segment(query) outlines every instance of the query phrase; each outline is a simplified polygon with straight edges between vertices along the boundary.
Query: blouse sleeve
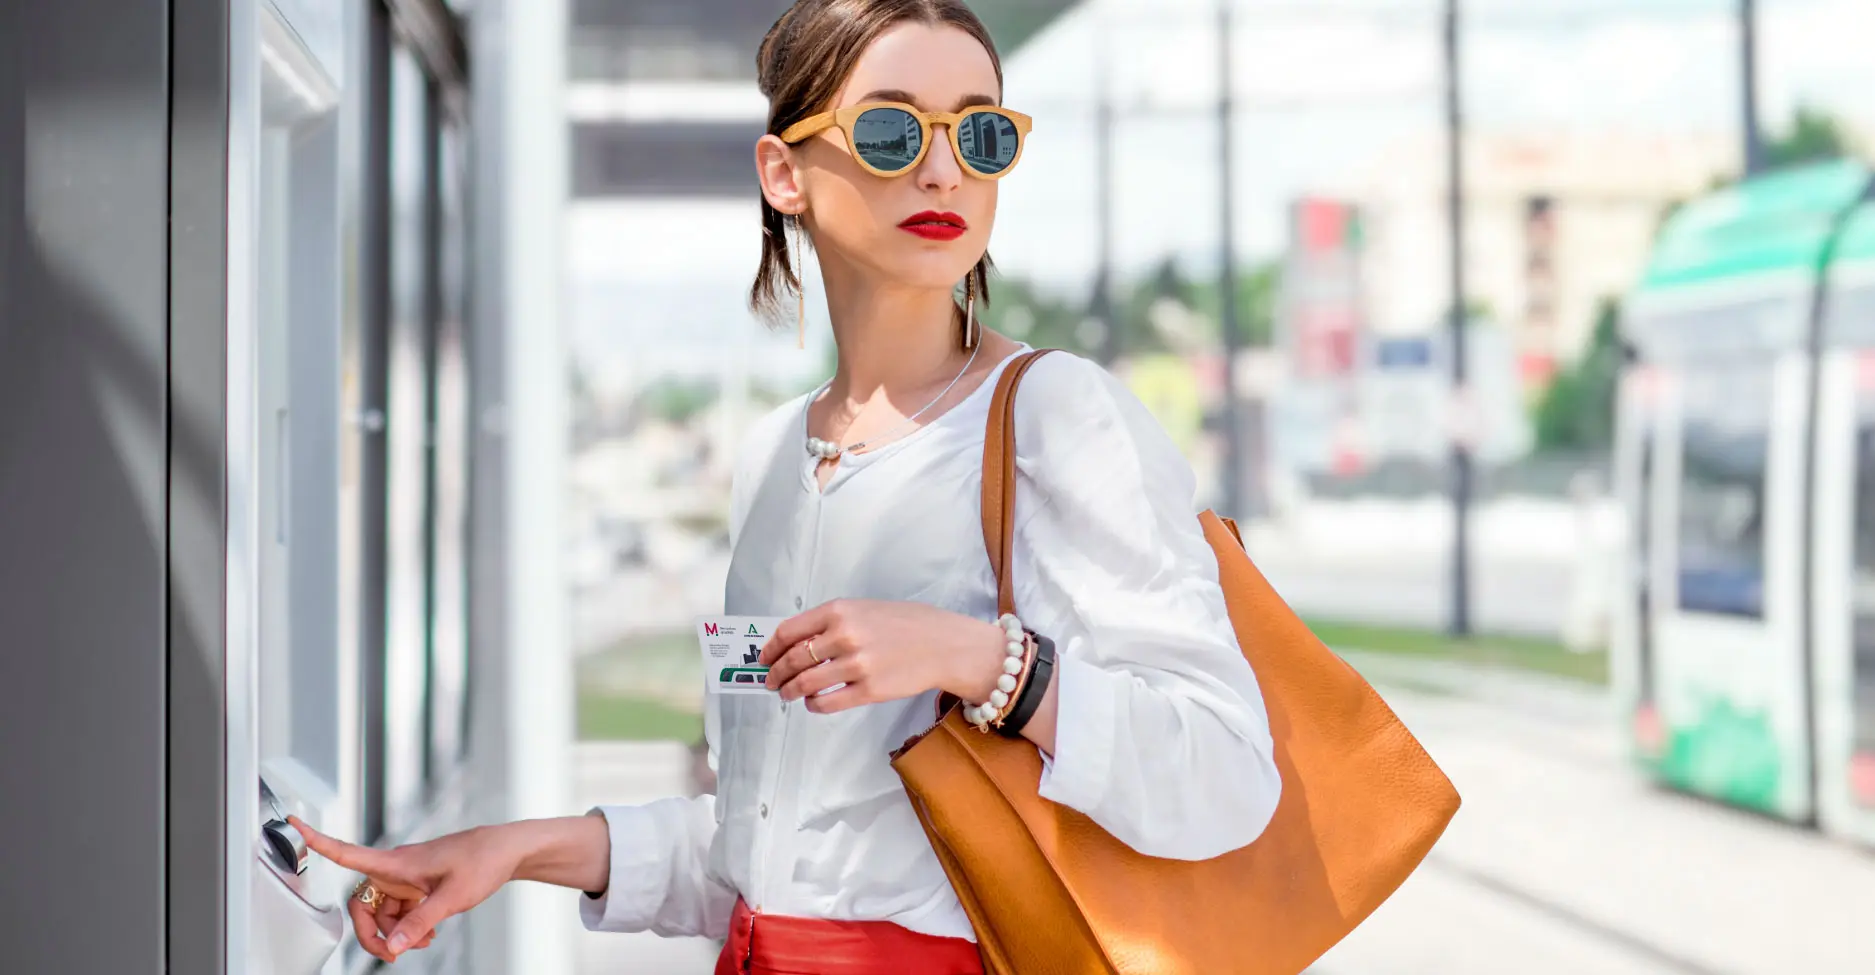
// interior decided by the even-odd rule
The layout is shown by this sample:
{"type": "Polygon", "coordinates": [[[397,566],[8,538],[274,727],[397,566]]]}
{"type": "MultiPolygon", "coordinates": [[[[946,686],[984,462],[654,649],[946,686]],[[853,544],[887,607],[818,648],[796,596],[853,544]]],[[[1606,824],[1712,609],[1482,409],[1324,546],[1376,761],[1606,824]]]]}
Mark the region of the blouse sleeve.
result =
{"type": "Polygon", "coordinates": [[[597,931],[652,932],[665,937],[687,936],[722,937],[729,925],[738,893],[711,872],[709,854],[718,825],[712,795],[691,798],[672,797],[637,806],[604,806],[597,808],[607,821],[611,847],[608,889],[602,896],[580,898],[581,919],[587,929],[597,931]]]}
{"type": "Polygon", "coordinates": [[[1033,366],[1017,397],[1018,489],[1014,581],[1017,610],[1029,627],[1057,642],[1058,721],[1054,755],[1045,756],[1040,795],[1082,812],[1117,838],[1147,856],[1204,860],[1247,845],[1258,837],[1275,811],[1281,787],[1261,692],[1228,619],[1216,563],[1194,510],[1195,479],[1190,466],[1142,403],[1106,370],[1084,359],[1056,352],[1033,366]]]}

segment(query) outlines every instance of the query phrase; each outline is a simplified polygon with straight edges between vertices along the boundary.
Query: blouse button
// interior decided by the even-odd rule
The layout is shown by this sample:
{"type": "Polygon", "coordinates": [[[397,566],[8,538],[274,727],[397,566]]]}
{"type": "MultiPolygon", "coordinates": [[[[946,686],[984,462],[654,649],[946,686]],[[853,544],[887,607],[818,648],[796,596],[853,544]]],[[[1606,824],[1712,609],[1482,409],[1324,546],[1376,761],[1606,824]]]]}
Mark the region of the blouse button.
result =
{"type": "Polygon", "coordinates": [[[761,818],[766,819],[769,813],[768,807],[766,803],[760,804],[760,814],[761,818]]]}
{"type": "Polygon", "coordinates": [[[794,600],[795,609],[801,609],[803,606],[803,601],[802,597],[798,596],[794,600]]]}

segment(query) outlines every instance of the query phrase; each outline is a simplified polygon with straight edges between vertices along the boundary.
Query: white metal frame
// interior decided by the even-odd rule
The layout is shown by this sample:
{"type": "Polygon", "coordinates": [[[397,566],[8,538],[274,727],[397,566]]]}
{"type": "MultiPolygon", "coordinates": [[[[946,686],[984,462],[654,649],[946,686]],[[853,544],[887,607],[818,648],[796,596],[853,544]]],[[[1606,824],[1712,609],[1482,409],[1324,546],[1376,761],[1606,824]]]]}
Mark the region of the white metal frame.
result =
{"type": "Polygon", "coordinates": [[[229,90],[227,230],[227,356],[225,481],[226,543],[225,645],[226,795],[224,844],[226,922],[224,963],[231,969],[249,958],[251,873],[255,868],[254,846],[260,826],[256,797],[259,771],[254,652],[259,638],[254,608],[258,595],[256,576],[260,561],[256,474],[257,270],[253,261],[258,241],[258,142],[261,130],[260,7],[254,0],[235,0],[229,4],[229,90]]]}
{"type": "MultiPolygon", "coordinates": [[[[484,313],[496,314],[505,333],[506,533],[501,549],[507,560],[508,594],[505,672],[483,678],[501,682],[502,766],[506,803],[501,819],[564,815],[571,800],[574,697],[562,556],[566,410],[562,248],[568,162],[564,111],[568,0],[504,0],[477,7],[478,26],[501,31],[496,62],[479,61],[478,79],[500,75],[490,93],[497,101],[482,137],[498,152],[499,166],[477,166],[478,183],[492,189],[500,208],[486,228],[500,236],[499,304],[483,303],[484,313]]],[[[505,971],[563,971],[572,968],[575,919],[562,898],[539,885],[522,885],[511,893],[505,971]]]]}
{"type": "Polygon", "coordinates": [[[1857,806],[1846,775],[1853,749],[1854,713],[1853,687],[1855,578],[1853,568],[1857,464],[1856,444],[1863,397],[1870,395],[1858,389],[1860,377],[1874,351],[1839,348],[1825,350],[1820,373],[1817,467],[1813,501],[1816,514],[1812,597],[1814,653],[1811,678],[1815,686],[1818,820],[1826,831],[1875,846],[1875,810],[1857,806]]]}
{"type": "Polygon", "coordinates": [[[1617,389],[1616,426],[1612,453],[1612,487],[1626,517],[1617,566],[1613,566],[1619,594],[1611,613],[1611,684],[1620,715],[1633,719],[1642,703],[1642,687],[1647,684],[1654,661],[1643,657],[1641,648],[1650,638],[1659,598],[1654,597],[1655,612],[1643,617],[1637,599],[1642,582],[1652,583],[1652,557],[1657,521],[1653,516],[1655,486],[1660,482],[1658,456],[1659,370],[1650,368],[1625,372],[1617,389]],[[1646,562],[1635,558],[1643,548],[1649,554],[1646,562]],[[1651,472],[1643,481],[1643,471],[1651,472]],[[1644,510],[1649,517],[1638,517],[1644,510]]]}

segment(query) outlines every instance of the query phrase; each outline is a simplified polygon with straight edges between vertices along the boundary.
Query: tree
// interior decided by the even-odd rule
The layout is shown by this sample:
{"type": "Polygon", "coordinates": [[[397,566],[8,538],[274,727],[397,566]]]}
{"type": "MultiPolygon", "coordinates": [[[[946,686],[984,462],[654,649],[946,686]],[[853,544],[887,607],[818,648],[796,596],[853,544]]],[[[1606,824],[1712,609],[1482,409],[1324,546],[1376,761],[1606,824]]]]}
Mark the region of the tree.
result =
{"type": "MultiPolygon", "coordinates": [[[[1172,299],[1199,313],[1207,341],[1221,345],[1219,288],[1214,278],[1195,282],[1170,258],[1149,273],[1115,286],[1114,312],[1121,330],[1121,355],[1138,355],[1169,351],[1168,343],[1153,324],[1152,309],[1162,299],[1172,299]]],[[[1021,279],[997,278],[992,283],[993,302],[978,312],[986,326],[1038,347],[1054,347],[1091,355],[1098,350],[1098,337],[1080,328],[1090,315],[1089,302],[1080,296],[1050,295],[1021,279]]],[[[1279,267],[1269,263],[1244,268],[1237,276],[1237,313],[1244,343],[1252,347],[1271,343],[1279,274],[1279,267]]]]}
{"type": "Polygon", "coordinates": [[[1046,293],[1026,280],[995,276],[990,285],[991,300],[978,306],[977,313],[984,326],[1039,348],[1061,348],[1081,354],[1092,354],[1097,346],[1082,341],[1080,326],[1088,316],[1082,302],[1046,293]]]}
{"type": "MultiPolygon", "coordinates": [[[[1764,147],[1765,168],[1771,171],[1847,157],[1854,154],[1855,148],[1846,128],[1837,117],[1824,110],[1801,104],[1797,109],[1789,129],[1781,135],[1769,140],[1764,147]]],[[[1663,207],[1655,226],[1655,236],[1662,232],[1676,213],[1690,201],[1685,199],[1675,199],[1663,207]]],[[[1706,193],[1714,193],[1739,183],[1739,178],[1733,174],[1716,174],[1709,180],[1706,193]]]]}
{"type": "Polygon", "coordinates": [[[1779,137],[1769,141],[1764,148],[1766,167],[1772,170],[1846,157],[1854,153],[1851,140],[1840,120],[1826,111],[1801,104],[1797,109],[1789,130],[1779,137]]]}
{"type": "MultiPolygon", "coordinates": [[[[1235,277],[1237,321],[1243,345],[1250,347],[1269,346],[1273,341],[1274,323],[1281,276],[1280,266],[1273,262],[1266,262],[1241,269],[1235,277]]],[[[1186,302],[1202,314],[1213,338],[1221,345],[1222,339],[1220,289],[1215,278],[1210,278],[1201,283],[1189,286],[1186,302]]]]}
{"type": "Polygon", "coordinates": [[[639,393],[637,404],[645,415],[676,424],[684,424],[718,400],[719,388],[715,382],[706,380],[690,380],[666,375],[649,384],[639,393]]]}
{"type": "Polygon", "coordinates": [[[1613,440],[1616,389],[1623,355],[1619,329],[1620,306],[1617,300],[1606,297],[1601,303],[1588,350],[1575,364],[1556,375],[1535,410],[1535,437],[1538,450],[1596,450],[1608,448],[1613,440]]]}

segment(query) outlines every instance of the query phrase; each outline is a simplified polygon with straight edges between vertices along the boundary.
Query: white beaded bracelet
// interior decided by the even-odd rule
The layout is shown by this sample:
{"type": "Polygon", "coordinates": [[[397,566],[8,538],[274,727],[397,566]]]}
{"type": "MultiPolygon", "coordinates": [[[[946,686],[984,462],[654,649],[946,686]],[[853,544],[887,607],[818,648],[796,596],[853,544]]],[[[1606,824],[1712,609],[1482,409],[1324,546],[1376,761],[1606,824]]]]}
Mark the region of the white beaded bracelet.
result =
{"type": "Polygon", "coordinates": [[[987,731],[990,723],[998,718],[1010,702],[1011,696],[1019,685],[1019,678],[1025,668],[1028,647],[1026,634],[1021,620],[1013,614],[1004,614],[997,622],[1003,629],[1006,640],[1002,674],[997,681],[997,689],[992,692],[989,701],[981,704],[967,704],[963,711],[964,717],[980,730],[987,731]]]}

